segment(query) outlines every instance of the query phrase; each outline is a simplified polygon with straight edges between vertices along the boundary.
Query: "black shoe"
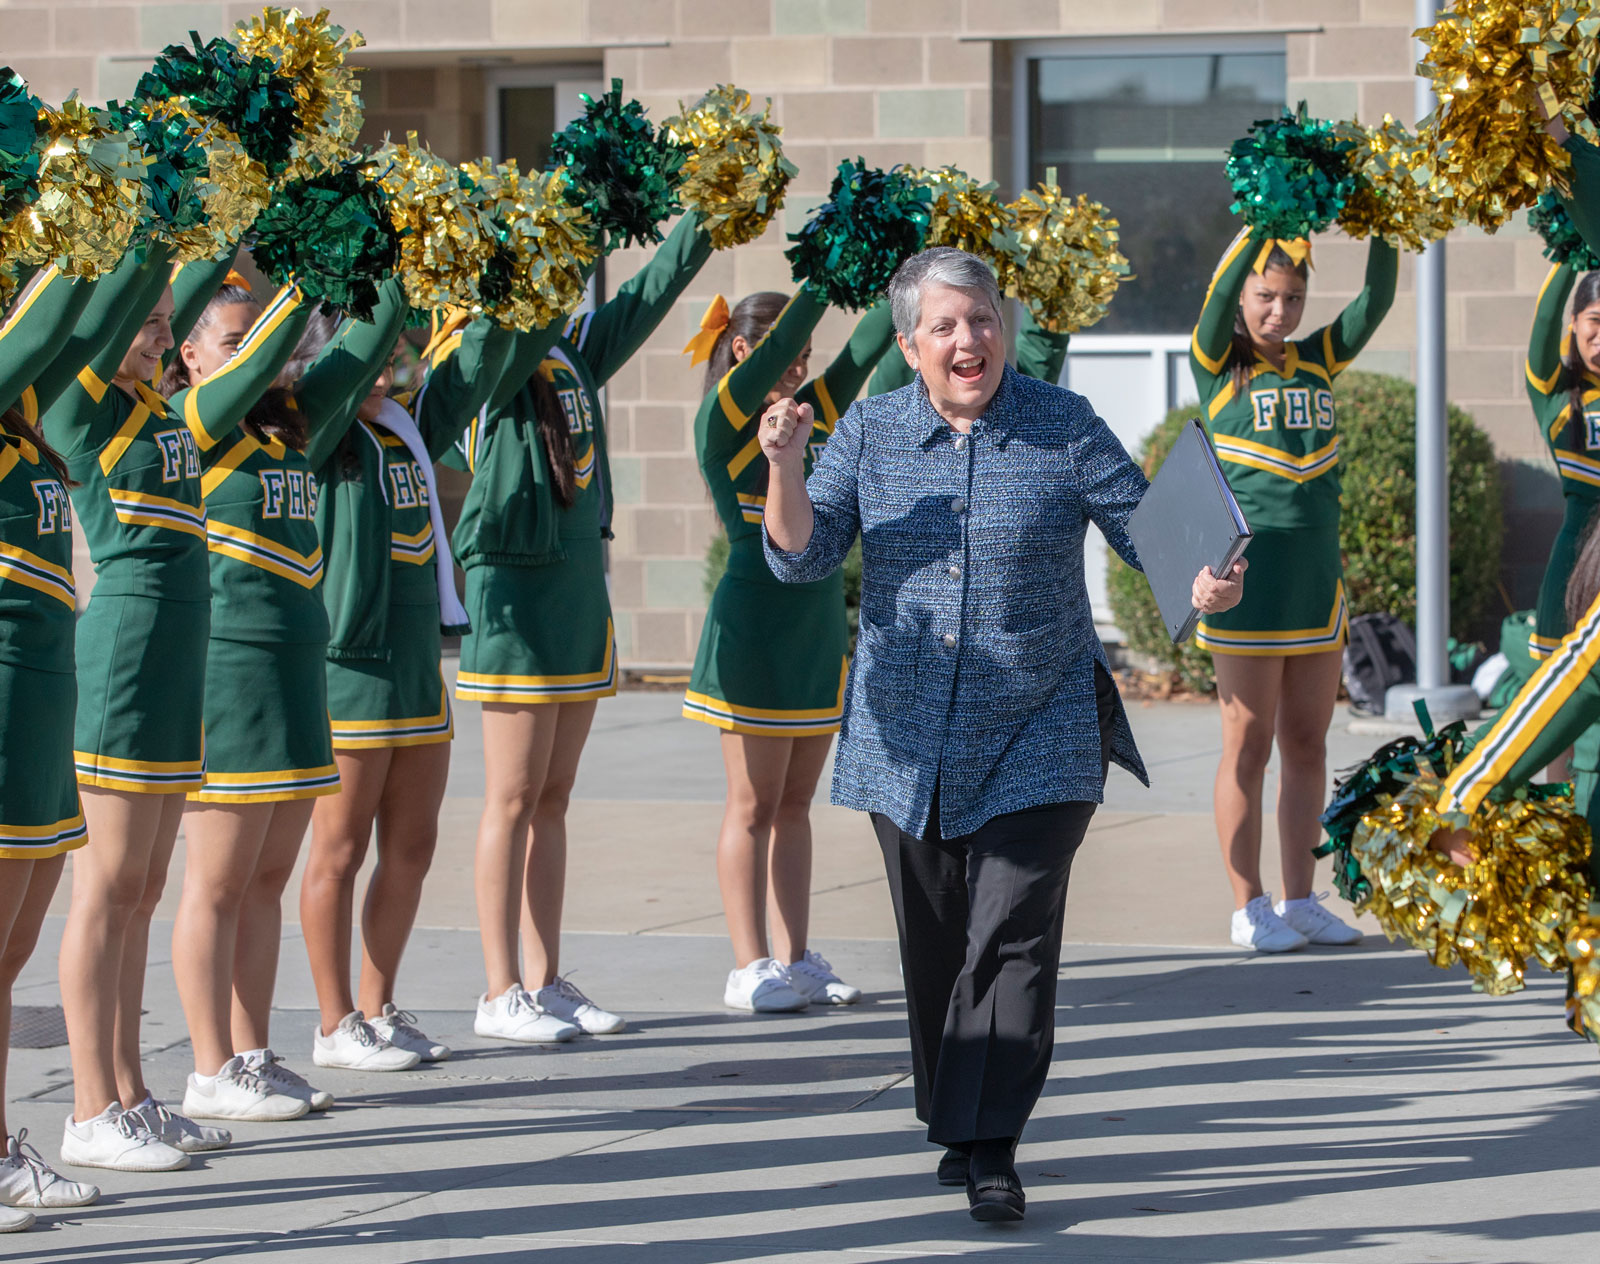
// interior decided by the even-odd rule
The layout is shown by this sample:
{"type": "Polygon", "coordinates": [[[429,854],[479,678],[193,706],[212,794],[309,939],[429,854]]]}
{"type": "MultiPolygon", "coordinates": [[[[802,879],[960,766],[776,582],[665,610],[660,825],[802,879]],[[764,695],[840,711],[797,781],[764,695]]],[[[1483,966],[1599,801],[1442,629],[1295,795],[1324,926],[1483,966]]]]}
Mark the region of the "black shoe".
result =
{"type": "Polygon", "coordinates": [[[937,1183],[942,1186],[963,1186],[967,1181],[970,1156],[968,1151],[951,1147],[947,1149],[937,1165],[937,1183]]]}
{"type": "Polygon", "coordinates": [[[1013,1173],[992,1173],[974,1181],[969,1177],[967,1184],[970,1216],[977,1222],[1016,1222],[1024,1219],[1026,1200],[1020,1179],[1013,1173]]]}

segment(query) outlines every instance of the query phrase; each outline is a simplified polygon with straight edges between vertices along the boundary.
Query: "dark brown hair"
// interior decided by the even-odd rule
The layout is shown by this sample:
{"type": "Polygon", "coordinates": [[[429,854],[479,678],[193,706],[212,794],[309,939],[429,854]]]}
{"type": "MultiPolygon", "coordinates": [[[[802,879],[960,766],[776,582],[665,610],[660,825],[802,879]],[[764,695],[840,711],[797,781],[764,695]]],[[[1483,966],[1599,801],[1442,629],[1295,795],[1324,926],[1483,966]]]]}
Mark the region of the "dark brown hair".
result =
{"type": "Polygon", "coordinates": [[[1565,592],[1565,611],[1569,630],[1575,628],[1600,593],[1600,514],[1592,514],[1582,536],[1578,552],[1565,592]]]}
{"type": "Polygon", "coordinates": [[[9,433],[33,444],[44,461],[51,466],[63,484],[70,487],[78,485],[69,477],[66,462],[46,441],[39,429],[29,423],[19,409],[11,407],[0,413],[0,425],[9,433]]]}
{"type": "Polygon", "coordinates": [[[707,363],[703,389],[707,393],[713,391],[735,362],[732,345],[735,337],[741,337],[752,347],[767,333],[789,301],[789,296],[779,292],[763,291],[746,296],[731,309],[729,325],[720,334],[707,363]]]}
{"type": "MultiPolygon", "coordinates": [[[[1570,450],[1581,450],[1585,447],[1584,424],[1584,411],[1585,365],[1577,349],[1574,335],[1571,347],[1561,357],[1561,386],[1568,391],[1569,405],[1565,444],[1570,450]]],[[[1591,271],[1583,276],[1576,286],[1572,306],[1573,320],[1586,309],[1600,302],[1600,272],[1591,271]]]]}
{"type": "MultiPolygon", "coordinates": [[[[1236,395],[1244,394],[1249,386],[1257,356],[1256,349],[1244,317],[1241,302],[1235,313],[1234,328],[1226,365],[1236,395]]],[[[1306,262],[1297,262],[1275,242],[1268,253],[1262,273],[1276,269],[1291,272],[1303,281],[1309,281],[1309,268],[1306,262]]]]}
{"type": "MultiPolygon", "coordinates": [[[[277,440],[298,451],[304,449],[308,436],[305,419],[295,406],[289,388],[300,373],[289,379],[287,366],[276,382],[251,406],[241,425],[247,434],[259,441],[277,440]]],[[[247,304],[261,312],[261,305],[249,289],[238,285],[224,285],[204,308],[185,338],[185,343],[210,326],[224,307],[247,304]]],[[[160,384],[160,392],[168,398],[194,384],[179,347],[165,371],[160,384]]],[[[301,373],[309,362],[309,357],[298,366],[301,373]]]]}
{"type": "Polygon", "coordinates": [[[569,421],[553,383],[542,371],[536,370],[529,378],[528,385],[534,404],[540,438],[547,457],[552,476],[556,500],[563,509],[570,509],[576,498],[576,457],[569,421]]]}

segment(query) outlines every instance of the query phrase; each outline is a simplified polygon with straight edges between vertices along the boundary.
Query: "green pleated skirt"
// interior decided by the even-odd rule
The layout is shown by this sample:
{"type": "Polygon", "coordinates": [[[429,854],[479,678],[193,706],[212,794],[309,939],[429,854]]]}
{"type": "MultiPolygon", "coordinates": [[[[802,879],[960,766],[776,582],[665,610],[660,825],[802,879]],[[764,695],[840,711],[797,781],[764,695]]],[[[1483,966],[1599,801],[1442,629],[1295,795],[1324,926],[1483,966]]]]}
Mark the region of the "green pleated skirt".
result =
{"type": "Polygon", "coordinates": [[[1256,532],[1248,547],[1242,601],[1231,610],[1201,619],[1195,643],[1213,653],[1249,656],[1294,656],[1341,650],[1348,637],[1348,620],[1337,526],[1256,532]]]}
{"type": "Polygon", "coordinates": [[[326,665],[329,713],[334,750],[353,750],[411,746],[451,741],[454,725],[441,669],[441,641],[438,604],[390,605],[387,621],[389,659],[329,659],[326,665]]]}
{"type": "Polygon", "coordinates": [[[0,727],[0,859],[46,859],[83,845],[87,836],[80,804],[73,756],[76,686],[73,674],[41,671],[10,663],[0,663],[0,713],[6,720],[0,727]]]}

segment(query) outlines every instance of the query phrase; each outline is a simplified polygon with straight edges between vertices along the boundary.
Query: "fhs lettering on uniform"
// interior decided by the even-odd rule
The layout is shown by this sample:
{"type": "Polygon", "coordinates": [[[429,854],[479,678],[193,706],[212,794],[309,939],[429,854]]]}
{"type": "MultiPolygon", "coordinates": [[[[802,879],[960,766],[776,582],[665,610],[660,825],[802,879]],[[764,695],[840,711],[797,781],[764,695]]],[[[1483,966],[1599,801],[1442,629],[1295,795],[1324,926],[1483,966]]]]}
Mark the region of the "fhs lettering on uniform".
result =
{"type": "Polygon", "coordinates": [[[198,446],[191,431],[186,428],[155,432],[152,437],[162,456],[162,483],[170,483],[201,477],[200,456],[198,446]]]}
{"type": "Polygon", "coordinates": [[[318,507],[319,485],[315,475],[308,470],[286,469],[266,469],[259,471],[262,494],[262,518],[267,519],[282,519],[314,521],[318,507]]]}
{"type": "Polygon", "coordinates": [[[1265,433],[1274,431],[1280,427],[1284,430],[1334,430],[1336,423],[1333,392],[1326,388],[1313,389],[1306,387],[1277,387],[1251,391],[1250,395],[1255,431],[1265,433]]]}
{"type": "Polygon", "coordinates": [[[53,479],[35,480],[31,485],[38,506],[37,535],[55,534],[63,531],[70,532],[72,528],[72,518],[70,498],[63,484],[53,479]]]}
{"type": "Polygon", "coordinates": [[[387,468],[392,495],[392,503],[395,508],[404,509],[428,508],[429,500],[426,477],[419,464],[414,461],[401,460],[388,463],[387,468]]]}

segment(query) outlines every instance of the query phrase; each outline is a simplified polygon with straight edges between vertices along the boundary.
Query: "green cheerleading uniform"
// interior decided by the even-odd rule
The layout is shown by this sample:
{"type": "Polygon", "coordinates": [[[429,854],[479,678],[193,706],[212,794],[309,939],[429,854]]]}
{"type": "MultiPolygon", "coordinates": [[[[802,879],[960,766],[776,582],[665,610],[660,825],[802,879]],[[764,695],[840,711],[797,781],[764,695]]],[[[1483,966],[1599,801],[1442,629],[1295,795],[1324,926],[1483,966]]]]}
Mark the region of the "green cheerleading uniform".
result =
{"type": "MultiPolygon", "coordinates": [[[[694,423],[697,459],[730,544],[728,566],[711,599],[683,709],[684,716],[735,733],[756,736],[826,736],[839,731],[848,665],[846,617],[841,573],[803,584],[785,584],[773,577],[763,554],[762,527],[769,466],[760,449],[759,432],[764,401],[806,345],[827,307],[801,288],[746,358],[733,366],[703,401],[694,423]]],[[[823,374],[802,386],[794,398],[813,407],[814,423],[804,468],[808,474],[841,415],[860,390],[894,334],[887,304],[879,304],[860,320],[846,347],[823,374]]]]}
{"type": "MultiPolygon", "coordinates": [[[[1015,361],[1017,371],[1025,376],[1053,384],[1059,383],[1065,363],[1071,335],[1067,333],[1054,333],[1041,328],[1028,308],[1024,305],[1021,325],[1016,334],[1015,361]]],[[[911,384],[916,376],[910,367],[892,335],[871,379],[867,394],[873,397],[911,384]]]]}
{"type": "Polygon", "coordinates": [[[1376,238],[1370,244],[1364,288],[1334,322],[1286,345],[1282,370],[1257,353],[1247,393],[1236,393],[1228,363],[1235,318],[1247,279],[1271,246],[1246,229],[1236,238],[1214,276],[1192,338],[1190,361],[1214,448],[1254,535],[1249,552],[1252,575],[1239,606],[1201,620],[1195,643],[1214,653],[1253,656],[1291,656],[1339,650],[1347,640],[1348,622],[1339,545],[1340,502],[1339,449],[1334,383],[1376,331],[1394,298],[1398,252],[1376,238]]]}
{"type": "Polygon", "coordinates": [[[143,261],[132,256],[98,285],[80,323],[79,334],[92,329],[101,348],[70,380],[40,419],[46,439],[66,458],[73,481],[72,502],[97,572],[94,590],[76,629],[77,705],[73,745],[79,784],[126,792],[168,793],[193,789],[201,782],[203,764],[202,705],[210,600],[199,455],[191,433],[155,389],[138,382],[132,395],[110,384],[128,347],[167,284],[168,264],[153,249],[143,261]]]}
{"type": "MultiPolygon", "coordinates": [[[[327,560],[324,590],[333,629],[326,668],[334,750],[380,749],[446,742],[453,737],[453,720],[441,666],[442,619],[438,583],[438,545],[433,528],[427,475],[404,440],[387,429],[381,416],[376,424],[357,420],[344,447],[318,471],[323,491],[318,521],[327,560]]],[[[502,374],[515,336],[483,317],[445,337],[429,357],[426,383],[414,397],[386,402],[385,409],[406,405],[433,460],[445,454],[482,407],[502,374]]],[[[350,338],[373,337],[363,325],[355,324],[350,338]]],[[[468,629],[452,625],[447,631],[459,635],[468,629]]],[[[399,333],[398,321],[387,341],[399,333]]]]}
{"type": "Polygon", "coordinates": [[[207,516],[211,626],[207,645],[204,714],[207,747],[204,783],[189,794],[192,801],[221,804],[270,803],[338,792],[338,775],[332,759],[323,664],[329,627],[320,592],[323,564],[315,521],[318,487],[307,457],[276,439],[255,437],[240,423],[281,371],[303,333],[310,309],[297,285],[282,290],[261,314],[230,361],[210,377],[173,397],[198,451],[207,516]]]}
{"type": "Polygon", "coordinates": [[[541,334],[523,334],[499,396],[467,429],[458,449],[473,478],[452,543],[466,575],[465,607],[473,629],[463,638],[456,694],[460,700],[522,705],[592,700],[617,692],[616,641],[606,581],[603,540],[610,535],[612,492],[599,390],[648,339],[712,252],[697,215],[685,215],[648,263],[596,312],[574,318],[546,356],[531,367],[550,381],[564,411],[575,455],[576,492],[573,505],[563,509],[556,498],[533,395],[527,386],[526,345],[541,334]]]}
{"type": "Polygon", "coordinates": [[[1543,437],[1557,466],[1564,502],[1563,523],[1552,546],[1539,593],[1535,625],[1529,641],[1529,650],[1536,662],[1550,655],[1566,633],[1565,593],[1584,530],[1600,500],[1600,377],[1582,365],[1573,352],[1566,305],[1578,275],[1568,264],[1554,265],[1541,288],[1530,337],[1526,367],[1526,388],[1543,437]],[[1569,358],[1579,367],[1582,411],[1572,408],[1572,380],[1563,360],[1569,358]]]}

